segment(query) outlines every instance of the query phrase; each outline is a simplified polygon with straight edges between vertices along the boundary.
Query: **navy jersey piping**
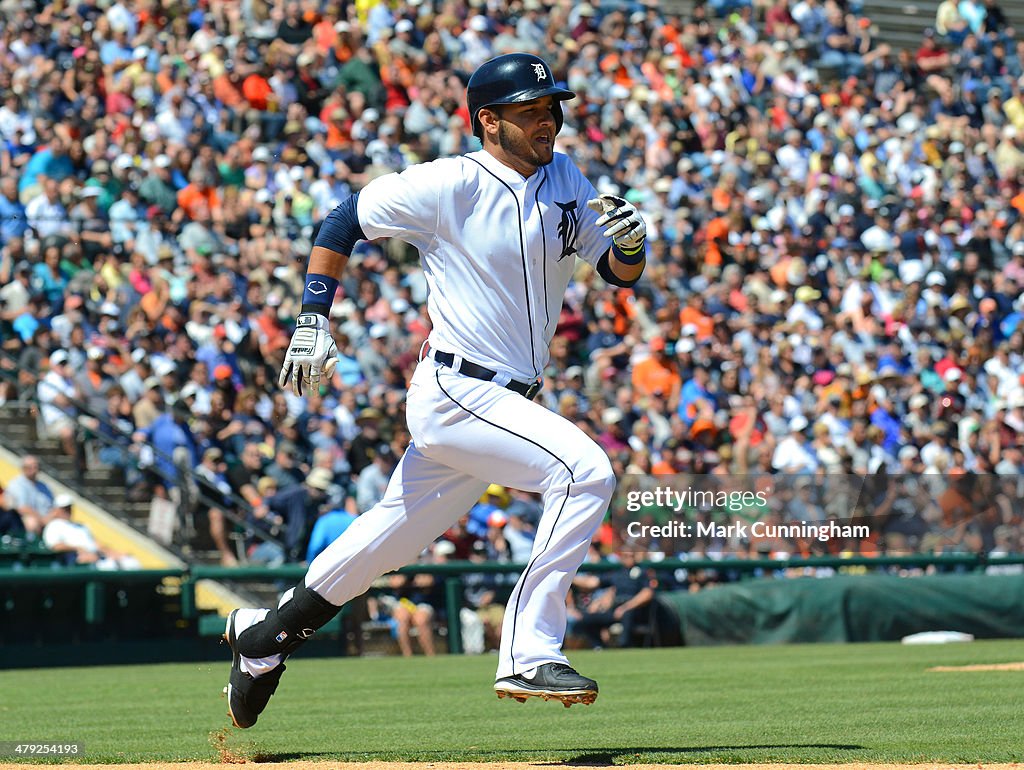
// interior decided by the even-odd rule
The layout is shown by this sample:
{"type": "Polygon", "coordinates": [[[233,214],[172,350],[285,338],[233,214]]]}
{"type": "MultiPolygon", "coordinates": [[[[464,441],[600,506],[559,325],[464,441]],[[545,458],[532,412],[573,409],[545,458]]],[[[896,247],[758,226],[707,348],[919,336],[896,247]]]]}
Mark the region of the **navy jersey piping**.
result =
{"type": "Polygon", "coordinates": [[[539,377],[539,370],[536,363],[536,355],[534,341],[534,334],[528,274],[528,266],[525,251],[525,237],[523,231],[524,224],[522,211],[517,197],[511,187],[483,165],[480,161],[467,155],[465,157],[478,165],[511,193],[515,201],[518,215],[521,259],[523,267],[524,289],[526,300],[530,337],[531,363],[534,368],[534,377],[539,377]]]}
{"type": "MultiPolygon", "coordinates": [[[[547,550],[572,489],[572,485],[576,483],[572,468],[563,459],[546,447],[534,440],[511,429],[493,422],[478,414],[462,404],[447,391],[440,381],[440,371],[435,369],[435,379],[440,389],[451,402],[470,415],[491,426],[522,439],[540,449],[558,461],[565,468],[569,475],[569,480],[562,503],[543,547],[529,562],[516,585],[521,588],[517,594],[514,612],[510,646],[510,650],[514,649],[515,633],[519,615],[519,610],[522,593],[521,586],[525,585],[526,579],[536,562],[547,550]]],[[[515,658],[510,652],[511,658],[512,674],[515,675],[515,658]]]]}
{"type": "MultiPolygon", "coordinates": [[[[542,236],[542,263],[543,287],[545,318],[544,333],[547,337],[547,329],[550,324],[550,316],[547,298],[548,293],[546,268],[547,264],[546,251],[546,235],[543,216],[541,214],[540,221],[542,236]]],[[[540,191],[547,179],[546,168],[542,168],[543,176],[535,192],[535,206],[540,213],[539,195],[540,191]]]]}

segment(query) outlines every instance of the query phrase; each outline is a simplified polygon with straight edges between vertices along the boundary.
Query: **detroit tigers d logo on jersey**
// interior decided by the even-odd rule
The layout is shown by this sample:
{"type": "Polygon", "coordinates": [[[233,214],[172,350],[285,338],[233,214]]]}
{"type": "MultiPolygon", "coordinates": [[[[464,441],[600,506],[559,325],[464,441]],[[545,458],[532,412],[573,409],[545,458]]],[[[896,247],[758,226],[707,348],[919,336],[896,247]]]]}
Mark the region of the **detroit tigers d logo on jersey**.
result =
{"type": "Polygon", "coordinates": [[[562,242],[562,249],[557,261],[562,261],[565,257],[575,255],[577,251],[575,244],[579,220],[577,210],[577,201],[564,202],[554,201],[561,211],[561,218],[556,231],[562,242]]]}

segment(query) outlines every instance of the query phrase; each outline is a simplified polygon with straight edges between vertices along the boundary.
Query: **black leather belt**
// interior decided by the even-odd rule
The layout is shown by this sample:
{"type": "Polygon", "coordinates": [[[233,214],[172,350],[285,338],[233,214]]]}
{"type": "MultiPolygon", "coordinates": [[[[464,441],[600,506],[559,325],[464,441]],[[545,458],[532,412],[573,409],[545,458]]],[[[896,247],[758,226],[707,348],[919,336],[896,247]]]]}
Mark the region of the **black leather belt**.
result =
{"type": "MultiPolygon", "coordinates": [[[[457,371],[463,375],[486,381],[493,381],[498,372],[463,359],[457,371]]],[[[511,380],[504,387],[531,400],[541,389],[543,384],[540,379],[530,383],[511,380]]],[[[433,349],[432,353],[433,359],[439,363],[450,368],[454,368],[455,354],[433,349]]]]}

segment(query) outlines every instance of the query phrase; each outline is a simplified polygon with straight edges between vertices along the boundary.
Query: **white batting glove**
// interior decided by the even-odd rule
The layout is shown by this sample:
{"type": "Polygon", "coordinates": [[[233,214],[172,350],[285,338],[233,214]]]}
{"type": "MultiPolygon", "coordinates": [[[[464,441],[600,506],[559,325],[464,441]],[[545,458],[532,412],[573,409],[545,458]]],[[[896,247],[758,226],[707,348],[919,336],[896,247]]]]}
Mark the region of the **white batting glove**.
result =
{"type": "Polygon", "coordinates": [[[627,252],[636,252],[643,244],[646,237],[646,225],[642,217],[633,204],[618,196],[602,193],[598,198],[588,201],[588,208],[603,215],[595,222],[598,227],[608,226],[602,235],[612,238],[616,246],[627,252]]]}
{"type": "Polygon", "coordinates": [[[296,319],[296,328],[290,343],[279,378],[279,386],[285,389],[290,378],[293,392],[298,396],[302,396],[303,385],[311,392],[319,387],[321,376],[327,379],[331,377],[338,361],[338,350],[330,330],[330,321],[325,317],[316,313],[302,313],[296,319]]]}

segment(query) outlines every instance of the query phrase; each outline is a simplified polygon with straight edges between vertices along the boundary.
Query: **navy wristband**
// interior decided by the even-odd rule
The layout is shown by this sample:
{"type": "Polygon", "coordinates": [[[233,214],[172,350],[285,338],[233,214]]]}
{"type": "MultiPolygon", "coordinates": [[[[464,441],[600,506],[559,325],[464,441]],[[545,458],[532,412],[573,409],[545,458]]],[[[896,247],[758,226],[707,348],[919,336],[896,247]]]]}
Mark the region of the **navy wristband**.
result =
{"type": "Polygon", "coordinates": [[[328,313],[340,282],[336,279],[323,274],[307,273],[302,300],[303,309],[307,306],[326,306],[328,313]]]}
{"type": "Polygon", "coordinates": [[[645,240],[634,252],[630,253],[625,252],[617,245],[613,244],[612,249],[614,255],[617,261],[625,265],[637,265],[644,261],[645,257],[645,240]]]}

